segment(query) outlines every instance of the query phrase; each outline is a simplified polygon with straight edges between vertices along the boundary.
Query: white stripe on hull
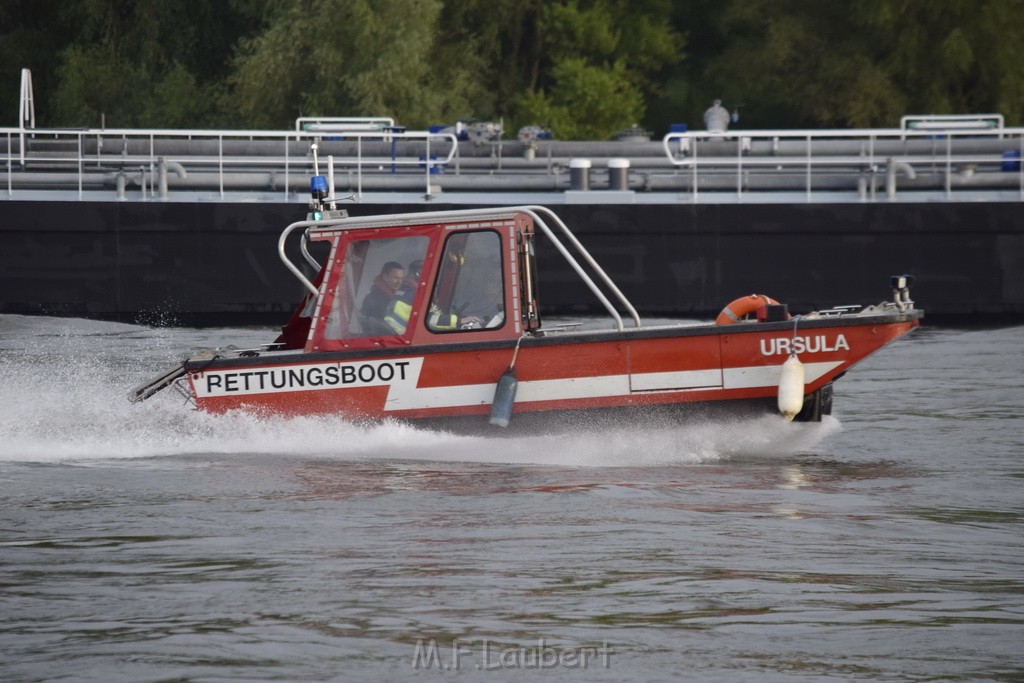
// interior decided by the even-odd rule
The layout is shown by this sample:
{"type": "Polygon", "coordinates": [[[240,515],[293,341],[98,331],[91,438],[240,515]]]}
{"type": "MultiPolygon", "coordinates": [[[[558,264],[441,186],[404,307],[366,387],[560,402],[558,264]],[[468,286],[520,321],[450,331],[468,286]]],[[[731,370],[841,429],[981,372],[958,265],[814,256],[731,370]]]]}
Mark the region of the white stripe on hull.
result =
{"type": "MultiPolygon", "coordinates": [[[[723,388],[730,389],[759,388],[769,386],[778,386],[781,370],[781,364],[771,366],[756,366],[736,368],[723,368],[724,379],[723,388]]],[[[842,365],[843,361],[833,361],[829,362],[813,362],[803,363],[805,371],[805,383],[811,383],[820,378],[832,370],[842,365]]]]}
{"type": "MultiPolygon", "coordinates": [[[[267,370],[211,370],[195,374],[191,379],[198,399],[303,391],[314,391],[383,386],[390,387],[383,410],[391,411],[488,405],[492,402],[497,380],[489,383],[435,387],[418,387],[424,357],[411,357],[397,360],[276,366],[267,370]]],[[[550,379],[518,382],[517,402],[533,402],[621,397],[637,393],[766,388],[778,386],[781,365],[653,373],[623,374],[592,377],[550,379]]],[[[806,383],[811,383],[840,366],[842,361],[804,363],[806,383]]]]}

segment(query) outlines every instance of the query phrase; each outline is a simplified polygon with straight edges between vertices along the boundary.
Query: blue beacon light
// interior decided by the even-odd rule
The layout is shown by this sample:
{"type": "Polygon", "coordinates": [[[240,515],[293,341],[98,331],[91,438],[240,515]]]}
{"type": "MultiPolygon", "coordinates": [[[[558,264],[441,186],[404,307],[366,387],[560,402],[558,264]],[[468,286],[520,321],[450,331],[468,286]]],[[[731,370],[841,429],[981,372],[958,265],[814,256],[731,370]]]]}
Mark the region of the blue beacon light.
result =
{"type": "Polygon", "coordinates": [[[310,185],[310,192],[312,200],[313,216],[313,220],[321,220],[322,214],[323,199],[328,195],[328,188],[327,179],[321,175],[311,176],[310,185]]]}

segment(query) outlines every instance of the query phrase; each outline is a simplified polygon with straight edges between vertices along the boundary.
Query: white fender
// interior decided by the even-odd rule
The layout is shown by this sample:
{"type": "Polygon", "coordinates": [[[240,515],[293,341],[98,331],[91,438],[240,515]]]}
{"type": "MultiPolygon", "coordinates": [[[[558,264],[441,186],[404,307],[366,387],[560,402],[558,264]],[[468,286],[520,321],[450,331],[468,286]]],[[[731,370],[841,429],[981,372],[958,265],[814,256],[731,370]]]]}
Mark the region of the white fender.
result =
{"type": "Polygon", "coordinates": [[[778,396],[778,408],[781,414],[788,420],[792,420],[802,409],[804,397],[805,377],[804,367],[795,354],[791,354],[781,367],[778,396]]]}

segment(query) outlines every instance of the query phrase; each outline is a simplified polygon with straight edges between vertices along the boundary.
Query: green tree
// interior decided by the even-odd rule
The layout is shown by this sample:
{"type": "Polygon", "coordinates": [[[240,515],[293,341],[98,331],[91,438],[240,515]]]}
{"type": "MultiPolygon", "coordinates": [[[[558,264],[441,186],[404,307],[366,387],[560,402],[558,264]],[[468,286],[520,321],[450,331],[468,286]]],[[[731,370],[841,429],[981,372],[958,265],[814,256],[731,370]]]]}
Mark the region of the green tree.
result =
{"type": "Polygon", "coordinates": [[[540,20],[540,33],[544,56],[537,78],[517,100],[517,117],[521,122],[549,124],[559,138],[609,138],[614,132],[641,120],[645,113],[645,96],[659,91],[654,75],[666,65],[680,60],[683,37],[665,21],[672,6],[660,0],[643,0],[631,2],[624,0],[564,0],[543,5],[540,20]]]}
{"type": "Polygon", "coordinates": [[[535,123],[551,125],[560,138],[604,138],[637,121],[657,130],[676,120],[700,126],[702,112],[718,97],[730,108],[743,104],[741,125],[748,127],[894,126],[907,113],[1004,113],[1010,126],[1024,120],[1024,47],[1015,34],[1024,23],[1022,0],[857,0],[811,3],[799,0],[265,0],[0,0],[0,111],[14,124],[21,67],[32,68],[38,124],[42,126],[107,126],[282,128],[299,115],[390,115],[412,128],[460,119],[505,117],[508,129],[535,123]]]}
{"type": "Polygon", "coordinates": [[[846,3],[808,3],[797,0],[732,0],[720,17],[717,31],[729,37],[727,46],[711,60],[702,78],[717,85],[723,100],[747,104],[747,124],[753,127],[896,126],[904,113],[978,113],[1000,110],[1012,120],[1020,120],[1024,65],[1021,48],[1010,27],[1024,25],[1024,4],[1015,0],[862,0],[846,3]]]}
{"type": "Polygon", "coordinates": [[[292,0],[279,9],[262,33],[243,42],[230,81],[229,105],[236,108],[244,119],[265,127],[281,127],[300,115],[392,116],[407,126],[420,127],[471,115],[477,98],[493,101],[488,95],[487,82],[478,76],[491,66],[474,54],[447,52],[438,41],[442,3],[438,0],[292,0]]]}
{"type": "Polygon", "coordinates": [[[446,0],[441,14],[436,54],[437,64],[458,66],[457,71],[475,84],[470,100],[473,108],[462,113],[463,117],[493,118],[512,115],[515,100],[518,95],[535,87],[538,80],[543,56],[539,22],[544,0],[446,0]]]}
{"type": "Polygon", "coordinates": [[[209,3],[202,0],[163,0],[159,2],[137,2],[130,0],[85,0],[73,3],[59,3],[56,9],[61,25],[69,27],[70,37],[59,53],[59,64],[54,71],[54,90],[46,95],[49,109],[62,125],[127,127],[131,126],[168,127],[199,127],[219,123],[218,95],[234,43],[260,21],[259,4],[236,2],[209,3]]]}
{"type": "Polygon", "coordinates": [[[615,132],[640,119],[644,110],[643,96],[640,90],[631,80],[629,71],[619,63],[608,66],[592,66],[580,57],[561,61],[551,69],[551,95],[536,91],[524,93],[518,100],[520,118],[541,122],[552,129],[560,139],[606,139],[615,132]]]}
{"type": "Polygon", "coordinates": [[[945,0],[941,3],[922,0],[860,0],[859,7],[869,28],[877,32],[887,48],[882,53],[881,67],[892,76],[894,87],[904,94],[909,110],[902,113],[1003,113],[1009,122],[1020,123],[1024,118],[1024,47],[1019,39],[1020,27],[1024,26],[1024,3],[1019,0],[945,0]]]}
{"type": "Polygon", "coordinates": [[[66,28],[61,20],[59,0],[0,0],[0,126],[16,126],[20,91],[21,70],[28,67],[32,72],[37,124],[42,127],[56,123],[51,110],[41,98],[54,87],[53,75],[59,63],[59,52],[65,45],[66,28]]]}
{"type": "Polygon", "coordinates": [[[751,0],[731,2],[720,18],[722,31],[731,37],[722,54],[711,62],[705,76],[709,82],[717,84],[721,98],[728,105],[743,102],[748,108],[745,117],[751,127],[783,127],[869,125],[903,110],[905,105],[900,93],[892,87],[891,75],[879,66],[879,42],[874,31],[855,30],[856,15],[847,3],[805,3],[798,0],[751,0]]]}

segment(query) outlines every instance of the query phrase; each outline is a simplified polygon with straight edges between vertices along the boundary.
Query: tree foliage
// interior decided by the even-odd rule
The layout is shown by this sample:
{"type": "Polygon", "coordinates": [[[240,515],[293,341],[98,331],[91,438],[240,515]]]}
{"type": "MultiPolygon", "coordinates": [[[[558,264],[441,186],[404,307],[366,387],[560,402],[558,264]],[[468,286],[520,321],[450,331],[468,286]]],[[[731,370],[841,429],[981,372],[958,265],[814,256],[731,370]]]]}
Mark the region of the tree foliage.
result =
{"type": "Polygon", "coordinates": [[[850,126],[894,126],[905,113],[984,113],[1000,110],[1012,120],[1021,120],[1021,89],[1024,84],[1024,61],[1020,60],[1022,49],[1009,27],[1024,25],[1024,3],[1013,0],[857,0],[847,3],[808,3],[797,0],[734,0],[719,16],[717,30],[730,38],[723,50],[709,61],[705,79],[719,84],[724,99],[745,102],[757,127],[850,126]]]}
{"type": "Polygon", "coordinates": [[[1016,34],[1024,23],[1024,3],[1019,0],[855,0],[811,3],[801,0],[271,0],[0,0],[0,111],[13,123],[21,67],[32,68],[39,126],[288,128],[299,115],[387,115],[410,127],[504,117],[508,131],[527,124],[550,125],[559,138],[606,138],[635,122],[661,132],[674,120],[700,127],[702,112],[718,97],[730,108],[740,106],[743,127],[894,126],[905,113],[1003,113],[1011,126],[1024,120],[1024,47],[1016,34]]]}
{"type": "Polygon", "coordinates": [[[519,96],[516,103],[518,118],[551,126],[557,135],[570,138],[603,138],[642,119],[645,113],[645,94],[657,91],[653,75],[660,68],[681,58],[682,37],[663,20],[669,3],[656,0],[597,0],[588,3],[569,1],[544,5],[539,19],[546,59],[541,65],[533,86],[519,96]]]}
{"type": "Polygon", "coordinates": [[[887,48],[881,51],[883,67],[892,74],[895,87],[905,91],[909,107],[916,112],[928,113],[999,112],[1018,124],[1024,117],[1024,48],[1018,35],[1024,23],[1024,4],[1018,0],[949,0],[938,3],[913,2],[909,0],[887,3],[882,0],[872,0],[864,3],[869,26],[880,32],[879,40],[887,41],[887,48]]]}
{"type": "Polygon", "coordinates": [[[264,127],[278,127],[300,115],[328,115],[342,112],[346,115],[390,114],[401,118],[415,112],[427,94],[423,81],[427,74],[427,61],[441,3],[435,0],[384,0],[373,4],[367,0],[293,0],[284,4],[265,32],[244,42],[230,79],[230,100],[243,118],[264,127]]]}

